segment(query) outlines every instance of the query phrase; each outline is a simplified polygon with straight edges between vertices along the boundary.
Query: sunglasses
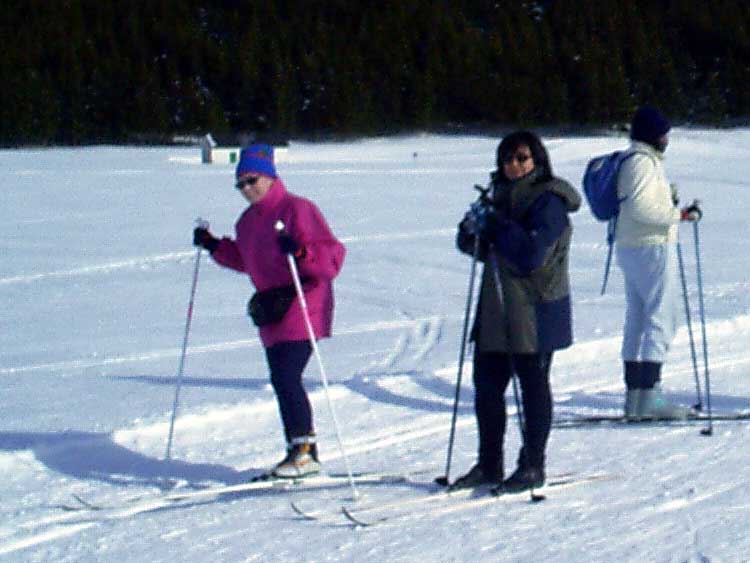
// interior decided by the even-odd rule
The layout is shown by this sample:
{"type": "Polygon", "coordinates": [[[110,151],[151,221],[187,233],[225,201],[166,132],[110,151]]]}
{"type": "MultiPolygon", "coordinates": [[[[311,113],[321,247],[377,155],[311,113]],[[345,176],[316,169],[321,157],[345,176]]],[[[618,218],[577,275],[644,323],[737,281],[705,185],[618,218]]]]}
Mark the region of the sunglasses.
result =
{"type": "Polygon", "coordinates": [[[532,158],[531,154],[524,153],[520,153],[507,154],[502,157],[502,163],[506,165],[511,164],[515,159],[518,163],[522,165],[532,158]]]}
{"type": "Polygon", "coordinates": [[[247,177],[237,181],[235,185],[236,189],[241,190],[248,186],[252,186],[256,184],[260,177],[247,177]]]}

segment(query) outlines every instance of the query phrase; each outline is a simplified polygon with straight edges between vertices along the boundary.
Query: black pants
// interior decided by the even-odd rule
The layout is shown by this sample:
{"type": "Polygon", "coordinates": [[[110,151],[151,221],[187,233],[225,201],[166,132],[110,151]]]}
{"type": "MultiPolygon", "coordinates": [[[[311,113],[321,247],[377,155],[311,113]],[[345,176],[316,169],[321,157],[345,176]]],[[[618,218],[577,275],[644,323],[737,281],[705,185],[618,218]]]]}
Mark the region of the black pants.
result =
{"type": "Polygon", "coordinates": [[[479,352],[475,349],[473,378],[475,389],[475,409],[479,433],[479,462],[485,474],[492,475],[503,469],[503,442],[506,425],[506,413],[505,394],[514,370],[520,383],[526,427],[524,444],[519,457],[519,465],[537,467],[544,467],[546,445],[550,431],[552,418],[552,400],[549,379],[552,353],[536,354],[514,354],[479,352]]]}
{"type": "Polygon", "coordinates": [[[270,371],[271,382],[276,394],[287,443],[291,442],[293,438],[310,435],[313,431],[312,409],[302,381],[302,375],[312,352],[312,347],[309,341],[296,341],[292,342],[281,342],[266,349],[266,355],[270,371]]]}

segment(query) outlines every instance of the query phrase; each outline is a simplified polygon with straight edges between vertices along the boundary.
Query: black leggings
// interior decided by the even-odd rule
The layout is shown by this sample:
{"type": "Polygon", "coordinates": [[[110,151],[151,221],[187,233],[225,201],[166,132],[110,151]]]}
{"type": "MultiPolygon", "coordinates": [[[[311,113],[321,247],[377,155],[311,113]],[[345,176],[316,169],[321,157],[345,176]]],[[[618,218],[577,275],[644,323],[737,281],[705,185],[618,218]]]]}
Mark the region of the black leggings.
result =
{"type": "Polygon", "coordinates": [[[473,377],[475,389],[475,409],[479,433],[479,462],[486,474],[494,474],[503,468],[503,440],[506,427],[506,414],[505,393],[514,370],[520,383],[526,427],[524,443],[519,459],[519,465],[544,468],[546,445],[550,431],[552,418],[552,400],[549,379],[552,353],[534,354],[510,354],[490,352],[478,352],[475,348],[473,377]]]}
{"type": "Polygon", "coordinates": [[[282,342],[265,349],[270,372],[271,382],[276,394],[278,402],[286,439],[288,444],[294,438],[310,435],[313,431],[312,409],[302,381],[302,375],[312,352],[312,347],[309,341],[296,341],[292,342],[282,342]]]}

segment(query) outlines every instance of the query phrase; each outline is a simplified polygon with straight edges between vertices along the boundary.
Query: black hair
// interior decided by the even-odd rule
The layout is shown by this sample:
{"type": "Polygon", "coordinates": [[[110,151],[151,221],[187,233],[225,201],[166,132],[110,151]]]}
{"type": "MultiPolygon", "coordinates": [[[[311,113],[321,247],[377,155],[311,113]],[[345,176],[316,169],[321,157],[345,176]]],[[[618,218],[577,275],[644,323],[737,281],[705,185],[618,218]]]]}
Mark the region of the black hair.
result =
{"type": "Polygon", "coordinates": [[[525,145],[529,147],[534,162],[535,168],[539,170],[539,180],[548,180],[552,178],[552,169],[548,153],[541,140],[535,133],[527,130],[518,130],[507,135],[503,138],[498,147],[496,156],[497,176],[500,180],[507,182],[508,178],[505,175],[503,167],[503,158],[512,154],[521,146],[525,145]]]}

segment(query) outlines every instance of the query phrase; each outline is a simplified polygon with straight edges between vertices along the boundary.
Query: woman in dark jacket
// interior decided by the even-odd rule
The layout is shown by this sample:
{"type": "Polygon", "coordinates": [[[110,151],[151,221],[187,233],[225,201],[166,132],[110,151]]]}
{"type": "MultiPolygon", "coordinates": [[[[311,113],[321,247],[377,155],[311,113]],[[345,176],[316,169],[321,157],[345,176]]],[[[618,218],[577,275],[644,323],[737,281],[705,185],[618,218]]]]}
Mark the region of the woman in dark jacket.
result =
{"type": "Polygon", "coordinates": [[[453,484],[453,488],[473,487],[482,484],[496,484],[506,492],[519,491],[544,485],[545,449],[551,426],[552,408],[549,374],[554,351],[568,347],[572,342],[572,330],[568,262],[572,228],[567,214],[578,210],[581,198],[569,183],[553,176],[547,152],[539,138],[529,131],[518,131],[504,137],[497,150],[497,171],[493,173],[492,192],[482,211],[471,210],[459,225],[457,245],[462,252],[473,255],[475,236],[480,238],[478,258],[485,263],[472,338],[475,342],[473,376],[475,388],[475,408],[479,433],[479,459],[475,466],[453,484]],[[524,417],[523,442],[516,471],[505,481],[503,468],[503,441],[506,424],[505,392],[514,372],[520,381],[524,417]]]}

